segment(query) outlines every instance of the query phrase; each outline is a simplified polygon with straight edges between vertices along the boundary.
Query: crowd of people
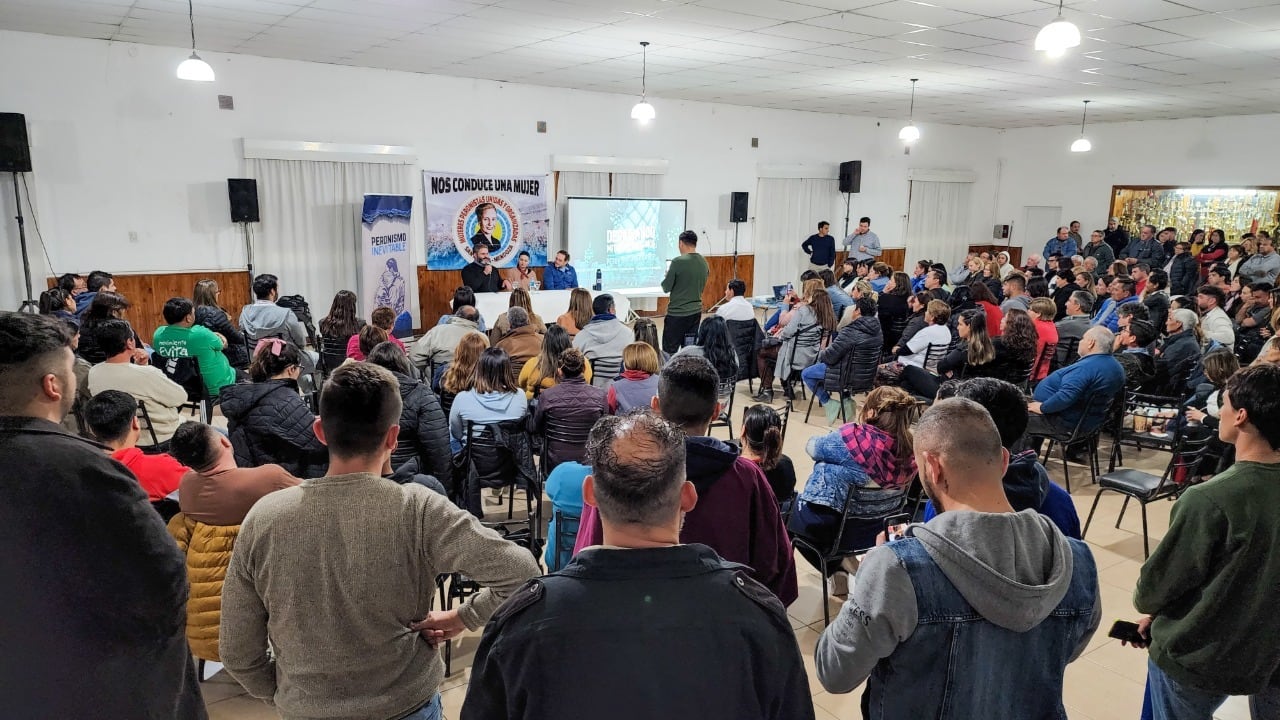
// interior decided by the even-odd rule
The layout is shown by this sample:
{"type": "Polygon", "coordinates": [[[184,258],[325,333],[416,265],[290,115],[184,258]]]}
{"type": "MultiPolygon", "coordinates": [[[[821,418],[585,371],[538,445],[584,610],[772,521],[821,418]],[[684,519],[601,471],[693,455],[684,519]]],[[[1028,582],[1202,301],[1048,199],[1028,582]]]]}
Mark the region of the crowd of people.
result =
{"type": "MultiPolygon", "coordinates": [[[[830,579],[832,595],[849,597],[816,646],[816,676],[828,692],[863,691],[865,717],[1061,717],[1064,668],[1081,654],[1102,622],[1097,569],[1069,494],[1048,478],[1035,441],[1102,427],[1114,400],[1132,391],[1180,398],[1186,421],[1214,432],[1224,452],[1185,481],[1165,538],[1143,567],[1134,605],[1146,615],[1128,642],[1150,649],[1145,717],[1207,719],[1228,694],[1253,696],[1258,718],[1275,703],[1278,621],[1257,589],[1280,579],[1280,530],[1270,503],[1280,468],[1280,318],[1270,237],[1260,233],[1255,246],[1227,245],[1216,230],[1182,242],[1148,225],[1116,251],[1116,226],[1082,241],[1074,222],[1017,270],[1007,254],[971,253],[956,271],[925,259],[904,270],[879,261],[879,242],[863,217],[837,275],[833,240],[820,225],[801,285],[758,323],[743,281],[732,280],[714,313],[686,297],[672,327],[617,317],[612,296],[573,288],[567,313],[543,321],[520,282],[490,329],[475,307],[475,287],[458,287],[448,314],[405,343],[386,307],[359,318],[354,293],[338,292],[313,339],[302,317],[280,303],[278,277],[254,278],[254,300],[233,323],[212,280],[164,303],[163,324],[146,343],[125,318],[129,305],[106,272],[64,278],[41,298],[41,315],[0,313],[0,460],[8,460],[0,516],[14,541],[1,571],[9,617],[0,644],[24,660],[0,670],[14,706],[57,717],[206,717],[191,657],[221,662],[239,683],[287,717],[441,718],[442,644],[483,627],[460,717],[672,716],[814,718],[812,691],[785,608],[798,600],[796,554],[830,579]],[[802,382],[836,428],[805,443],[812,469],[802,483],[782,446],[794,387],[802,382]],[[495,531],[505,489],[517,485],[554,509],[546,543],[495,531]],[[534,474],[484,475],[469,450],[480,428],[534,474]],[[458,574],[476,587],[447,611],[433,604],[437,579],[458,574]],[[760,379],[760,389],[739,420],[726,414],[739,380],[760,379]],[[886,527],[914,487],[923,491],[919,523],[886,527]],[[200,400],[219,407],[227,429],[179,413],[200,400]],[[731,443],[709,435],[715,424],[731,424],[731,443]],[[786,391],[786,408],[775,405],[775,381],[786,391]]],[[[684,259],[680,273],[702,274],[701,257],[684,259]]]]}

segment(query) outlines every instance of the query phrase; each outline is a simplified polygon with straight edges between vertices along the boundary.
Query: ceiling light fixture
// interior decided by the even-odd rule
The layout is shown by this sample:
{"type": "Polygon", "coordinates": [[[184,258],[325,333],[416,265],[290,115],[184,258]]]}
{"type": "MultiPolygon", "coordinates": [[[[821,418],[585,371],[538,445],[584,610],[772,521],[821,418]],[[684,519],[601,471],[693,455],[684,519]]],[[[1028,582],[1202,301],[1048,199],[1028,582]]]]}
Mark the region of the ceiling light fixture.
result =
{"type": "Polygon", "coordinates": [[[640,102],[634,105],[631,111],[630,117],[645,125],[656,117],[656,112],[653,106],[647,102],[647,47],[650,43],[646,41],[641,41],[642,51],[642,96],[640,102]]]}
{"type": "Polygon", "coordinates": [[[1066,20],[1063,16],[1063,4],[1064,0],[1060,0],[1059,12],[1057,18],[1051,23],[1042,28],[1036,36],[1034,48],[1037,51],[1044,51],[1048,57],[1053,58],[1061,57],[1070,48],[1079,46],[1081,41],[1080,31],[1074,24],[1066,20]]]}
{"type": "Polygon", "coordinates": [[[913,142],[919,139],[920,135],[919,129],[915,126],[913,121],[914,107],[914,97],[915,89],[918,78],[911,78],[912,90],[908,124],[901,129],[898,135],[899,139],[907,143],[913,142]]]}
{"type": "Polygon", "coordinates": [[[197,55],[196,46],[192,0],[188,0],[189,10],[189,22],[193,52],[190,57],[182,62],[177,69],[177,78],[184,80],[203,82],[211,82],[215,80],[215,75],[211,66],[197,55]]]}
{"type": "Polygon", "coordinates": [[[1087,106],[1091,100],[1083,100],[1084,108],[1082,113],[1081,132],[1081,136],[1073,142],[1070,148],[1071,152],[1090,152],[1092,147],[1091,143],[1084,135],[1087,112],[1087,106]]]}

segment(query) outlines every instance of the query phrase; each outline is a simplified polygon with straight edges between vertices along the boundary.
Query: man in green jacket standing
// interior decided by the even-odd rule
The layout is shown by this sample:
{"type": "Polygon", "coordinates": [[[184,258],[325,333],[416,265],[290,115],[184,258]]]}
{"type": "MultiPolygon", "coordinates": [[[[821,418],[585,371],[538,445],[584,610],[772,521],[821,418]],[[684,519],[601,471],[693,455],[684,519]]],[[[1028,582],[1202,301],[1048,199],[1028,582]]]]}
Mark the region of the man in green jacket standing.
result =
{"type": "Polygon", "coordinates": [[[1227,471],[1186,491],[1173,506],[1169,531],[1143,566],[1135,592],[1134,607],[1149,615],[1140,621],[1139,630],[1150,645],[1147,686],[1150,715],[1157,720],[1210,719],[1228,695],[1251,695],[1255,704],[1272,702],[1280,684],[1280,613],[1276,612],[1276,591],[1280,586],[1280,366],[1267,364],[1244,369],[1231,378],[1222,397],[1219,437],[1236,448],[1236,462],[1227,471]]]}
{"type": "Polygon", "coordinates": [[[686,230],[679,235],[680,256],[671,260],[661,286],[663,291],[669,293],[669,303],[664,323],[662,342],[664,353],[675,354],[684,343],[685,336],[696,332],[702,313],[702,293],[709,275],[709,266],[705,258],[696,251],[698,236],[694,231],[686,230]]]}

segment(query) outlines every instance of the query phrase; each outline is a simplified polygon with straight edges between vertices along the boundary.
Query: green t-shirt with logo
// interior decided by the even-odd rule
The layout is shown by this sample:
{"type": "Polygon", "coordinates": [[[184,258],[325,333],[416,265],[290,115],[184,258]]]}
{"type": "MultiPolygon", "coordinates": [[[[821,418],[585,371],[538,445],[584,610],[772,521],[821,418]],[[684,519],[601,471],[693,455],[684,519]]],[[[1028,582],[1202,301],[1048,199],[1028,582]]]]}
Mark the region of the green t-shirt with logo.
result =
{"type": "Polygon", "coordinates": [[[205,386],[211,396],[216,396],[222,388],[235,383],[236,379],[235,372],[222,351],[223,345],[220,339],[214,332],[203,326],[196,325],[189,328],[178,325],[167,325],[157,329],[153,336],[153,346],[157,354],[166,358],[196,357],[205,386]]]}

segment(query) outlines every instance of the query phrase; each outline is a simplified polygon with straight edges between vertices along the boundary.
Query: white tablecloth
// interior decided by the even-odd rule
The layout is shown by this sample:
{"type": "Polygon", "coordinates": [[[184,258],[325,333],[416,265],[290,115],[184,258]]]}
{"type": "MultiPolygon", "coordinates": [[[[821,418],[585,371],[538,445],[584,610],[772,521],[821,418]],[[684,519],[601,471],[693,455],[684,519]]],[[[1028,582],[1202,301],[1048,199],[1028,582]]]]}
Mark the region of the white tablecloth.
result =
{"type": "MultiPolygon", "coordinates": [[[[568,310],[571,290],[538,290],[530,293],[534,312],[546,323],[554,323],[558,317],[568,310]]],[[[497,293],[477,293],[477,309],[485,321],[487,327],[492,328],[501,314],[507,311],[511,293],[507,292],[497,293]]],[[[625,321],[629,316],[631,308],[628,298],[615,291],[598,292],[590,291],[593,298],[602,294],[609,294],[613,297],[616,314],[618,318],[625,321]]]]}

